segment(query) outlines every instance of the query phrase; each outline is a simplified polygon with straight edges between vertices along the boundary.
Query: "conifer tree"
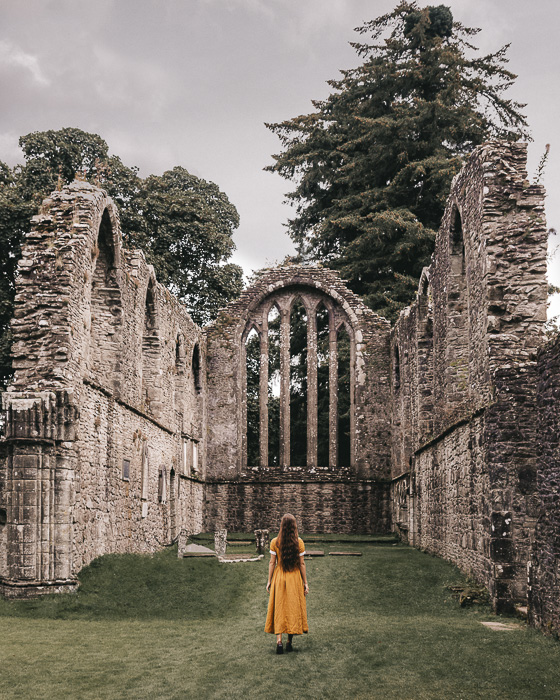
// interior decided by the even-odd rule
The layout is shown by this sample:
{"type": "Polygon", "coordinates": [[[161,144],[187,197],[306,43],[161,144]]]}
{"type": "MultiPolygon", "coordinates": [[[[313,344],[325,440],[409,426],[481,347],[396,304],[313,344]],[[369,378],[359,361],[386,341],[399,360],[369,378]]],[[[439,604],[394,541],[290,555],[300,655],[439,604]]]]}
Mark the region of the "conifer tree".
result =
{"type": "Polygon", "coordinates": [[[517,77],[506,69],[508,45],[487,56],[477,56],[470,39],[480,31],[454,21],[450,9],[443,5],[419,8],[416,2],[402,2],[391,12],[367,23],[355,30],[362,36],[371,35],[371,42],[352,44],[363,62],[359,67],[341,72],[342,78],[328,82],[334,91],[325,101],[313,101],[314,112],[268,126],[280,139],[283,150],[266,169],[294,182],[296,188],[286,196],[295,207],[295,215],[287,224],[289,234],[296,244],[300,259],[318,261],[340,271],[354,291],[363,296],[370,307],[391,320],[412,299],[422,267],[428,264],[452,178],[460,168],[464,157],[485,140],[527,137],[526,120],[521,110],[525,106],[503,96],[517,77]]]}

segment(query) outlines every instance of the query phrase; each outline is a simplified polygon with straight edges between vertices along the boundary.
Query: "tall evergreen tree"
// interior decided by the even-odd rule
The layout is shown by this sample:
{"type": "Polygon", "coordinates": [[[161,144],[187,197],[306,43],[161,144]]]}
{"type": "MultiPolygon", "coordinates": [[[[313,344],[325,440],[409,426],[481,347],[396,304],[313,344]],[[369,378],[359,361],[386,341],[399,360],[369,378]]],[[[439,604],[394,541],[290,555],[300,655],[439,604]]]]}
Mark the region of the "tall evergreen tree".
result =
{"type": "Polygon", "coordinates": [[[295,215],[286,226],[298,249],[300,258],[318,261],[341,271],[353,290],[362,296],[371,308],[391,319],[411,300],[423,266],[428,263],[452,178],[460,168],[463,157],[487,139],[516,139],[527,135],[523,106],[503,96],[517,77],[505,68],[507,45],[495,53],[477,58],[470,38],[480,31],[453,21],[451,10],[443,5],[419,8],[416,2],[403,1],[390,13],[368,22],[356,30],[361,35],[371,35],[372,43],[352,43],[363,62],[359,67],[342,71],[342,79],[328,81],[334,92],[324,101],[313,101],[314,112],[279,123],[266,125],[280,138],[283,150],[267,169],[295,182],[295,189],[286,196],[295,207],[295,215]]]}

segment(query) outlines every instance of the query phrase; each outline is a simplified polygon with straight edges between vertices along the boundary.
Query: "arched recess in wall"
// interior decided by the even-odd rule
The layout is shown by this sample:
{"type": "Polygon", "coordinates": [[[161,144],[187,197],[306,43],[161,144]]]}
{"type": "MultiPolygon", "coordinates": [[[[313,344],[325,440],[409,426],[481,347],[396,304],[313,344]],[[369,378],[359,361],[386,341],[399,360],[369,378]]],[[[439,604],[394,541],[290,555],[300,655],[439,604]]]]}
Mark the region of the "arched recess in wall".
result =
{"type": "Polygon", "coordinates": [[[175,349],[174,380],[174,407],[178,420],[180,429],[182,429],[185,397],[185,389],[186,361],[183,335],[179,333],[176,340],[175,349]]]}
{"type": "Polygon", "coordinates": [[[433,298],[427,270],[424,269],[420,280],[417,301],[417,330],[418,348],[416,356],[417,364],[418,390],[416,394],[418,403],[417,410],[420,437],[429,435],[433,429],[434,376],[433,329],[433,298]]]}
{"type": "Polygon", "coordinates": [[[256,388],[256,374],[249,378],[249,362],[246,341],[253,326],[259,329],[260,364],[259,369],[259,416],[260,466],[301,469],[348,467],[354,465],[354,416],[355,346],[354,333],[346,313],[340,305],[322,291],[298,285],[277,290],[254,307],[241,335],[243,368],[241,405],[245,407],[240,426],[243,447],[241,467],[256,466],[247,462],[253,452],[247,449],[247,440],[256,434],[256,427],[248,425],[249,414],[256,424],[256,411],[249,412],[247,392],[250,384],[256,388]],[[339,445],[339,427],[344,429],[343,446],[339,445]],[[345,413],[341,423],[339,414],[342,409],[345,413]]]}
{"type": "Polygon", "coordinates": [[[193,386],[194,391],[197,395],[201,393],[202,389],[202,375],[201,360],[199,344],[195,343],[192,354],[191,371],[193,386]]]}
{"type": "Polygon", "coordinates": [[[112,225],[108,210],[106,208],[101,219],[97,240],[92,250],[91,306],[90,305],[91,321],[88,354],[88,364],[91,373],[99,383],[105,386],[109,384],[118,391],[119,386],[115,384],[119,360],[120,331],[122,320],[122,303],[117,274],[117,264],[112,225]]]}
{"type": "Polygon", "coordinates": [[[142,340],[142,393],[141,398],[143,407],[152,414],[158,415],[161,409],[160,362],[160,343],[156,305],[156,284],[152,277],[148,283],[145,300],[144,324],[142,340]]]}
{"type": "Polygon", "coordinates": [[[451,214],[449,234],[449,265],[447,321],[446,366],[446,403],[450,412],[455,406],[469,400],[469,348],[470,347],[468,301],[468,284],[466,264],[465,241],[462,218],[458,206],[455,205],[451,214]]]}

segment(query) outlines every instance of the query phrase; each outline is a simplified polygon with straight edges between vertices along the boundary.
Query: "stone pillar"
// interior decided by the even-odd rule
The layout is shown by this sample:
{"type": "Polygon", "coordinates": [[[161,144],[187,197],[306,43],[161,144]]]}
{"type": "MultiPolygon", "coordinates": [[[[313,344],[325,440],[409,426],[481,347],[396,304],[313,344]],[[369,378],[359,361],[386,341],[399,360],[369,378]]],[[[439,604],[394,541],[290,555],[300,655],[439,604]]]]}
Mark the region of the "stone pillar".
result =
{"type": "Polygon", "coordinates": [[[337,335],[334,314],[329,310],[329,467],[336,467],[338,458],[337,454],[338,450],[338,365],[337,342],[337,335]]]}
{"type": "Polygon", "coordinates": [[[214,532],[214,536],[215,552],[217,556],[224,556],[226,552],[227,542],[227,529],[219,529],[214,532]]]}
{"type": "Polygon", "coordinates": [[[47,392],[29,393],[11,392],[3,395],[3,403],[6,413],[7,468],[5,482],[6,504],[6,540],[7,552],[5,574],[0,581],[0,592],[9,597],[31,597],[45,593],[76,589],[77,583],[72,563],[72,511],[74,500],[74,475],[76,460],[73,444],[77,412],[68,392],[47,392]]]}
{"type": "MultiPolygon", "coordinates": [[[[355,338],[353,333],[349,332],[350,346],[350,466],[354,466],[356,461],[356,420],[355,413],[356,379],[356,343],[361,341],[361,337],[358,339],[355,338]]],[[[361,331],[356,332],[361,336],[361,331]]]]}
{"type": "Polygon", "coordinates": [[[264,554],[269,546],[269,529],[259,529],[254,531],[255,536],[256,540],[256,548],[258,554],[264,554]]]}
{"type": "Polygon", "coordinates": [[[267,466],[269,462],[268,447],[269,440],[268,435],[268,397],[269,363],[268,336],[268,319],[263,312],[262,331],[260,337],[260,365],[259,388],[259,405],[260,427],[259,435],[260,443],[260,467],[267,466]]]}
{"type": "Polygon", "coordinates": [[[183,558],[185,554],[188,541],[188,534],[186,529],[181,529],[178,536],[178,558],[183,558]]]}
{"type": "Polygon", "coordinates": [[[281,309],[281,316],[280,343],[280,465],[284,468],[290,465],[290,309],[281,309]]]}
{"type": "Polygon", "coordinates": [[[318,456],[317,434],[318,412],[317,360],[317,319],[316,308],[308,312],[307,331],[307,445],[307,466],[313,468],[317,466],[318,456]]]}

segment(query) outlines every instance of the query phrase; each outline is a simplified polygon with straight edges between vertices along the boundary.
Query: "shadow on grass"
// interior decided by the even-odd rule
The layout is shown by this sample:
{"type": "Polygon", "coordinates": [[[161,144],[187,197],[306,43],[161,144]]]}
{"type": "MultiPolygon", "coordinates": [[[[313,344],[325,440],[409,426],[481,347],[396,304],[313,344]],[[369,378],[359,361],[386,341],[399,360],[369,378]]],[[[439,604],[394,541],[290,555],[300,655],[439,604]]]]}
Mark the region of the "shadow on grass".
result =
{"type": "Polygon", "coordinates": [[[25,601],[0,600],[0,616],[10,616],[36,618],[100,620],[105,619],[183,619],[194,620],[220,618],[234,612],[240,603],[250,575],[246,569],[232,571],[214,559],[178,559],[176,546],[152,555],[112,554],[101,557],[93,561],[79,573],[80,586],[76,594],[49,595],[25,601]]]}

